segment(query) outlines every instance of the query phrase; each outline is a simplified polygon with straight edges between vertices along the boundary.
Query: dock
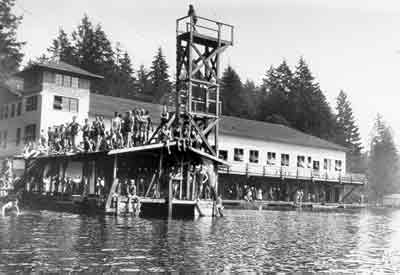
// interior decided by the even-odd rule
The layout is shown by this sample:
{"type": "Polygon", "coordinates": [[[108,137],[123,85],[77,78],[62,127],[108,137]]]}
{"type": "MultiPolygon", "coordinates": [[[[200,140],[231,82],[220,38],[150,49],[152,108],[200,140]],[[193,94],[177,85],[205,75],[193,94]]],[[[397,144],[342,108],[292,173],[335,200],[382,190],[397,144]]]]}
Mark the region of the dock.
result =
{"type": "Polygon", "coordinates": [[[351,209],[361,209],[366,208],[366,204],[357,204],[335,203],[331,203],[309,202],[305,202],[298,204],[292,201],[271,201],[263,200],[259,201],[233,200],[224,200],[223,202],[225,209],[235,209],[258,210],[283,210],[298,209],[323,210],[328,210],[351,209]]]}

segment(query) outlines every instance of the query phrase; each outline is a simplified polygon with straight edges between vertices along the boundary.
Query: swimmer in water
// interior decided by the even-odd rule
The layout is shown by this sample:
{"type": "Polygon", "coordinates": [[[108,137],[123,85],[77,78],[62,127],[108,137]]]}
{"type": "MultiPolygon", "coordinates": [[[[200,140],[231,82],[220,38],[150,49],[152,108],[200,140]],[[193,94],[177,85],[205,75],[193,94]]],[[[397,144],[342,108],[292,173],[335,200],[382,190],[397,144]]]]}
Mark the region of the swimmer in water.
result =
{"type": "Polygon", "coordinates": [[[5,216],[6,211],[9,210],[13,209],[16,210],[18,216],[20,213],[20,212],[18,204],[18,199],[15,199],[15,200],[7,202],[7,203],[3,205],[1,211],[3,216],[5,216]]]}
{"type": "Polygon", "coordinates": [[[222,203],[222,199],[221,195],[218,195],[218,196],[215,203],[216,203],[216,209],[217,215],[220,215],[218,216],[223,217],[223,211],[222,211],[224,208],[222,203]]]}

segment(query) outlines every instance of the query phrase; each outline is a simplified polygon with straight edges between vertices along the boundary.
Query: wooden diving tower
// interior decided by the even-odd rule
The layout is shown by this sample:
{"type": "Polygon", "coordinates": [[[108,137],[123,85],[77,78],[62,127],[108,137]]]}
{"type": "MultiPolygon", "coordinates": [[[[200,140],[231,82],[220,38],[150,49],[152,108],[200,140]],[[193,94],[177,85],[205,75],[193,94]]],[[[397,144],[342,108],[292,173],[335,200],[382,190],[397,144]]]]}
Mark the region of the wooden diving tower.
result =
{"type": "Polygon", "coordinates": [[[176,122],[182,124],[186,120],[193,126],[202,139],[205,151],[217,157],[218,149],[218,131],[219,117],[221,113],[221,104],[219,91],[220,87],[219,83],[221,55],[228,47],[233,45],[234,27],[224,23],[201,17],[186,16],[176,20],[176,50],[177,54],[176,65],[176,87],[175,106],[176,122]]]}
{"type": "Polygon", "coordinates": [[[201,17],[187,16],[176,20],[177,62],[176,86],[174,111],[167,114],[165,119],[145,144],[132,147],[92,153],[78,153],[59,155],[48,155],[26,160],[26,182],[24,201],[29,205],[38,204],[47,208],[51,205],[110,214],[130,213],[129,196],[121,194],[122,183],[129,181],[135,182],[140,201],[141,213],[174,216],[180,214],[212,216],[214,212],[214,200],[218,192],[218,166],[227,164],[218,158],[218,125],[221,112],[221,104],[219,92],[219,83],[221,55],[228,47],[233,45],[233,26],[201,17]],[[168,130],[174,134],[166,140],[162,138],[168,130]],[[105,181],[105,186],[99,189],[97,183],[105,181]],[[73,191],[66,192],[65,188],[73,191]],[[45,178],[48,185],[44,185],[45,178]],[[208,192],[204,192],[205,185],[208,192]],[[98,190],[102,190],[100,196],[98,190]]]}

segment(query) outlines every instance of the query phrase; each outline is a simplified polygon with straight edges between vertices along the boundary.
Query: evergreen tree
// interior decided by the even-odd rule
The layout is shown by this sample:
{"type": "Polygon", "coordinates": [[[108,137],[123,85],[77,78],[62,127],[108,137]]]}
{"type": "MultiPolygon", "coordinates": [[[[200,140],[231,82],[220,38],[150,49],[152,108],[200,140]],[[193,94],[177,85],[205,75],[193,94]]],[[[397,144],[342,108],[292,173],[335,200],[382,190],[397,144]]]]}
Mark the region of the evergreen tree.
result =
{"type": "Polygon", "coordinates": [[[293,90],[289,99],[290,113],[288,119],[292,124],[292,126],[306,133],[311,134],[326,139],[333,140],[335,135],[335,123],[334,116],[328,103],[317,82],[316,82],[303,58],[300,58],[294,74],[293,85],[293,90]]]}
{"type": "Polygon", "coordinates": [[[151,91],[153,96],[153,100],[156,102],[161,102],[162,100],[166,100],[166,98],[170,92],[171,88],[171,84],[169,80],[168,67],[169,67],[162,52],[162,48],[159,47],[155,56],[152,62],[151,70],[150,74],[152,87],[151,91]]]}
{"type": "Polygon", "coordinates": [[[400,187],[398,177],[398,156],[396,148],[390,128],[385,123],[379,113],[376,118],[373,131],[374,131],[371,143],[370,156],[368,164],[368,181],[370,200],[375,201],[381,201],[384,195],[399,191],[400,187]]]}
{"type": "Polygon", "coordinates": [[[2,0],[0,3],[0,88],[9,88],[6,83],[12,73],[16,72],[22,60],[23,56],[21,49],[25,42],[18,42],[16,32],[18,27],[21,22],[22,18],[21,16],[17,16],[13,14],[12,10],[15,4],[15,0],[2,0]]]}
{"type": "Polygon", "coordinates": [[[144,94],[150,94],[151,92],[151,80],[149,76],[150,74],[146,69],[144,65],[142,64],[137,72],[138,91],[139,93],[144,94]]]}
{"type": "Polygon", "coordinates": [[[263,94],[258,90],[254,81],[248,80],[247,80],[243,86],[242,93],[242,94],[244,101],[245,107],[246,105],[244,117],[248,119],[257,119],[259,106],[263,99],[262,96],[263,94]]]}
{"type": "Polygon", "coordinates": [[[293,74],[289,67],[284,60],[276,69],[272,67],[268,70],[264,79],[263,80],[263,86],[265,90],[266,94],[266,98],[260,112],[261,117],[260,118],[268,122],[281,124],[290,125],[288,118],[292,116],[290,116],[289,96],[293,88],[293,74]]]}
{"type": "Polygon", "coordinates": [[[234,69],[229,65],[224,72],[221,80],[220,93],[221,98],[222,102],[222,113],[225,115],[237,116],[242,117],[244,116],[246,107],[243,99],[242,92],[243,88],[242,83],[239,76],[234,69]]]}
{"type": "Polygon", "coordinates": [[[134,71],[133,71],[131,59],[128,53],[122,49],[118,42],[114,51],[115,52],[114,63],[114,70],[110,78],[113,83],[112,86],[113,93],[115,96],[127,98],[133,98],[135,93],[135,79],[133,75],[134,71]]]}
{"type": "Polygon", "coordinates": [[[114,63],[113,59],[114,55],[111,44],[106,35],[99,24],[95,26],[91,23],[87,15],[85,15],[82,20],[80,25],[77,28],[77,30],[73,31],[72,36],[77,57],[79,58],[79,65],[83,68],[91,72],[97,73],[101,74],[110,69],[114,63]]]}
{"type": "Polygon", "coordinates": [[[78,62],[76,55],[75,50],[71,43],[70,39],[69,39],[67,34],[61,27],[60,29],[57,38],[52,41],[52,44],[47,50],[50,55],[50,59],[58,59],[73,65],[76,65],[78,62]]]}
{"type": "Polygon", "coordinates": [[[348,148],[349,150],[347,154],[347,167],[349,171],[356,172],[362,172],[361,167],[361,149],[362,151],[361,140],[359,130],[355,122],[352,108],[345,92],[341,90],[337,98],[336,103],[336,113],[337,111],[336,120],[337,129],[336,136],[336,142],[348,148]]]}

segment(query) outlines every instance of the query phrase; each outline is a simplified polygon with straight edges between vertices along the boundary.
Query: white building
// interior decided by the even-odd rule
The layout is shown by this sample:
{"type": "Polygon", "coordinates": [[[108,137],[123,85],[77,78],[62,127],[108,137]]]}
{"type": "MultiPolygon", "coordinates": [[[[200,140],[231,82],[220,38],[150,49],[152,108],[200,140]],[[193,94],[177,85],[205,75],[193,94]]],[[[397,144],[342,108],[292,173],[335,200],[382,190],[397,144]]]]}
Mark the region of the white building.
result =
{"type": "MultiPolygon", "coordinates": [[[[230,163],[230,168],[220,170],[221,178],[225,178],[229,175],[242,175],[241,180],[247,181],[250,177],[257,178],[259,182],[283,183],[293,181],[293,186],[300,183],[325,182],[335,189],[337,194],[329,196],[343,197],[343,184],[363,184],[363,179],[358,176],[346,174],[346,148],[282,125],[274,124],[231,117],[222,116],[220,123],[219,156],[230,163]]],[[[114,112],[124,112],[139,107],[150,111],[153,121],[157,124],[161,110],[161,105],[119,98],[104,96],[90,93],[90,81],[102,77],[62,62],[55,63],[36,64],[24,70],[18,74],[23,80],[24,84],[19,94],[14,94],[4,90],[0,95],[0,159],[13,156],[21,153],[25,142],[38,139],[41,130],[46,131],[49,126],[59,125],[72,121],[72,116],[76,116],[81,124],[85,118],[93,119],[97,115],[104,115],[108,127],[114,112]]]]}
{"type": "Polygon", "coordinates": [[[72,116],[77,116],[78,121],[81,121],[89,115],[90,80],[103,77],[88,72],[74,66],[61,62],[54,63],[38,64],[33,65],[20,72],[18,75],[23,81],[23,85],[18,91],[13,93],[9,91],[0,91],[0,158],[10,157],[22,152],[25,142],[31,141],[35,141],[39,138],[41,130],[46,130],[50,126],[63,124],[72,120],[72,116]]]}

